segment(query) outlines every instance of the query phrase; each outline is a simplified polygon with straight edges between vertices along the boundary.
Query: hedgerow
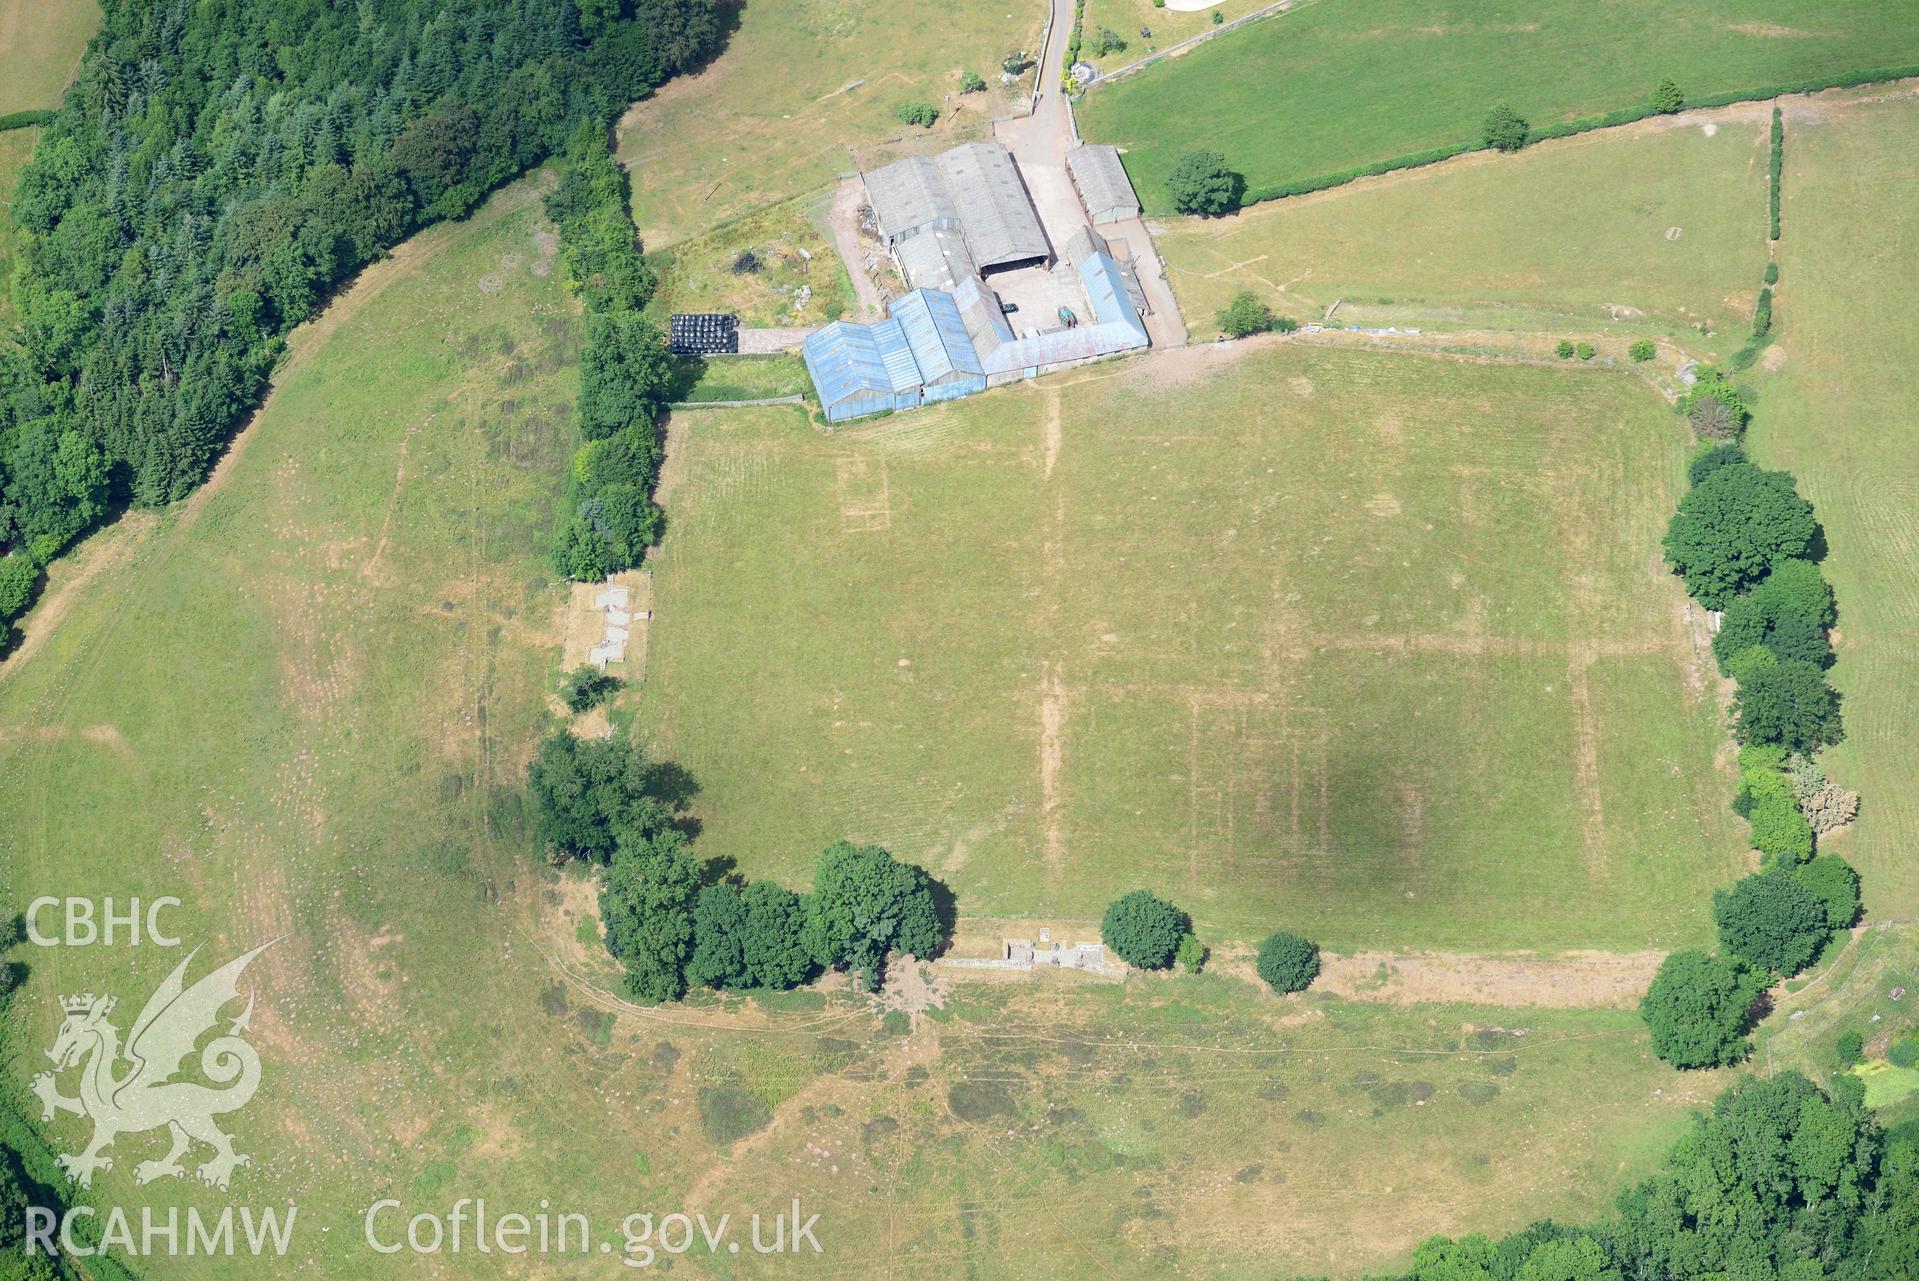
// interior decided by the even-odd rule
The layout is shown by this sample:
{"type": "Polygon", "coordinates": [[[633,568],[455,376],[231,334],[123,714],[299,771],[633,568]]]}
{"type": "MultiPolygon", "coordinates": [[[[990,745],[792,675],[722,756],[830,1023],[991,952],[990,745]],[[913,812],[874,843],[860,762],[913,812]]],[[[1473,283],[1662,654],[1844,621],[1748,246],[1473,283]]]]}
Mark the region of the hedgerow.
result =
{"type": "MultiPolygon", "coordinates": [[[[1483,141],[1468,141],[1413,153],[1302,180],[1251,187],[1243,194],[1246,205],[1324,190],[1367,177],[1433,164],[1485,148],[1483,141]]],[[[1687,109],[1702,109],[1805,93],[1883,82],[1919,76],[1919,63],[1843,74],[1800,81],[1776,83],[1687,100],[1687,109]]],[[[1663,114],[1648,102],[1594,116],[1531,128],[1527,143],[1572,136],[1600,129],[1616,127],[1663,114]]]]}
{"type": "Polygon", "coordinates": [[[58,113],[56,109],[36,109],[17,111],[0,116],[0,132],[22,128],[43,126],[53,120],[58,113]]]}
{"type": "MultiPolygon", "coordinates": [[[[1743,1003],[1756,999],[1758,988],[1741,985],[1744,964],[1791,976],[1817,956],[1834,931],[1851,926],[1859,911],[1858,876],[1842,859],[1816,853],[1820,836],[1852,820],[1859,797],[1827,781],[1812,757],[1843,734],[1838,698],[1823,674],[1833,658],[1828,631],[1837,617],[1832,589],[1808,554],[1818,525],[1791,474],[1754,467],[1737,441],[1749,416],[1743,397],[1717,370],[1704,369],[1682,405],[1703,443],[1687,467],[1690,485],[1665,539],[1666,558],[1701,604],[1720,613],[1712,647],[1722,670],[1735,679],[1733,732],[1740,743],[1741,778],[1732,808],[1749,822],[1752,846],[1764,855],[1765,870],[1714,896],[1714,914],[1728,959],[1686,952],[1669,958],[1641,1006],[1658,1055],[1680,1067],[1733,1062],[1746,1051],[1743,1003]]],[[[1775,264],[1769,263],[1755,309],[1754,334],[1734,366],[1749,364],[1771,329],[1775,264]]],[[[1771,195],[1773,236],[1777,238],[1782,127],[1775,107],[1771,195]]]]}

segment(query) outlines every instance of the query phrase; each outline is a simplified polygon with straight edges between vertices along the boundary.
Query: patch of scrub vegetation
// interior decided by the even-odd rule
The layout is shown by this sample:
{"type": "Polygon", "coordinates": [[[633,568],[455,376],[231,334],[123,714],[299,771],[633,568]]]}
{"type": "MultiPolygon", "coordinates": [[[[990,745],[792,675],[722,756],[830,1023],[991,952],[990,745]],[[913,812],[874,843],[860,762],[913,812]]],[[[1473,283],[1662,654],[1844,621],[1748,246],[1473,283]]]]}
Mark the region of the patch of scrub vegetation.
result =
{"type": "Polygon", "coordinates": [[[825,222],[827,201],[819,195],[780,203],[730,221],[702,235],[649,253],[648,261],[659,276],[650,309],[659,316],[682,311],[736,313],[744,326],[815,327],[841,318],[853,305],[852,286],[825,222]]]}
{"type": "Polygon", "coordinates": [[[1822,959],[1800,991],[1788,990],[1756,1034],[1757,1054],[1778,1067],[1790,1067],[1818,1080],[1839,1072],[1856,1071],[1867,1084],[1866,1100],[1888,1126],[1919,1118],[1919,1098],[1900,1091],[1908,1072],[1887,1059],[1897,1045],[1919,1031],[1919,927],[1889,924],[1868,927],[1845,941],[1845,945],[1822,959]]]}
{"type": "Polygon", "coordinates": [[[949,0],[938,9],[936,39],[925,6],[910,0],[808,0],[804,3],[752,3],[741,7],[724,56],[696,77],[640,102],[620,124],[619,160],[634,171],[633,218],[647,242],[657,247],[688,239],[761,206],[818,190],[849,169],[875,167],[910,151],[933,151],[989,135],[991,119],[1015,107],[1031,89],[1030,69],[1011,86],[1000,83],[1001,59],[1036,46],[1044,8],[992,0],[949,0]],[[942,109],[935,129],[904,127],[892,114],[901,101],[930,100],[942,109]],[[985,92],[961,93],[965,70],[981,71],[989,82],[985,92]]]}
{"type": "Polygon", "coordinates": [[[1361,6],[1317,2],[1259,22],[1087,95],[1079,112],[1085,137],[1125,147],[1128,171],[1149,211],[1169,210],[1163,180],[1181,154],[1198,146],[1219,149],[1248,182],[1249,198],[1403,157],[1478,147],[1488,111],[1507,103],[1538,132],[1614,111],[1651,112],[1653,91],[1665,77],[1676,81],[1690,105],[1728,94],[1766,97],[1812,81],[1893,70],[1919,63],[1919,34],[1901,0],[1871,0],[1839,9],[1817,0],[1695,0],[1682,6],[1639,0],[1596,6],[1571,0],[1386,0],[1361,6]]]}
{"type": "Polygon", "coordinates": [[[742,1085],[730,1081],[700,1088],[696,1098],[702,1132],[717,1147],[726,1147],[764,1129],[772,1119],[771,1110],[756,1094],[742,1085]]]}
{"type": "Polygon", "coordinates": [[[1750,325],[1743,298],[1763,254],[1765,109],[1727,108],[1699,124],[1656,122],[1533,148],[1509,160],[1444,166],[1253,208],[1230,220],[1180,219],[1157,238],[1183,311],[1197,338],[1208,336],[1207,320],[1244,288],[1277,312],[1302,322],[1319,320],[1337,303],[1337,321],[1347,325],[1527,331],[1577,330],[1618,335],[1669,334],[1689,350],[1728,358],[1750,325]]]}
{"type": "Polygon", "coordinates": [[[701,782],[694,807],[707,835],[748,873],[802,884],[808,852],[850,827],[951,883],[966,912],[1094,919],[1121,893],[1145,887],[1180,904],[1215,945],[1290,929],[1328,946],[1644,946],[1709,940],[1709,891],[1737,875],[1739,826],[1712,760],[1721,732],[1698,652],[1681,631],[1681,591],[1650,564],[1683,478],[1684,427],[1636,376],[1592,370],[1501,366],[1287,345],[1194,349],[926,410],[907,421],[820,436],[781,410],[681,416],[676,422],[671,552],[656,568],[651,680],[637,695],[637,729],[701,782]]]}

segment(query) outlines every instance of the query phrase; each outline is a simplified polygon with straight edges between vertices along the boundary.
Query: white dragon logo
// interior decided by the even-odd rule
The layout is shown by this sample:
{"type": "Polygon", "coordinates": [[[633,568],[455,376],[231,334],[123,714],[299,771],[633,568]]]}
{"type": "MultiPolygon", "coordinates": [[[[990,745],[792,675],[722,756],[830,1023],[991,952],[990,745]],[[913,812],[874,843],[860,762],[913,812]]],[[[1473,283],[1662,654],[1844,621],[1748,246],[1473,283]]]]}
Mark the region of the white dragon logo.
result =
{"type": "Polygon", "coordinates": [[[90,994],[63,998],[64,1021],[49,1056],[56,1067],[35,1077],[31,1088],[43,1103],[43,1123],[62,1111],[92,1119],[96,1129],[84,1152],[59,1155],[58,1164],[81,1186],[90,1186],[96,1170],[112,1170],[112,1158],[101,1154],[120,1136],[168,1127],[173,1145],[164,1158],[135,1166],[136,1182],[143,1185],[165,1177],[184,1177],[181,1160],[195,1140],[214,1149],[214,1155],[196,1171],[202,1181],[224,1191],[235,1168],[251,1163],[214,1122],[214,1117],[239,1110],[253,1098],[262,1077],[259,1055],[240,1035],[250,1028],[254,997],[249,992],[246,1010],[202,1050],[199,1061],[203,1075],[224,1089],[174,1079],[204,1033],[215,1029],[223,1009],[239,997],[239,976],[272,942],[245,954],[187,987],[183,978],[198,949],[188,955],[153,994],[132,1026],[124,1051],[125,1073],[119,1032],[108,1019],[116,1001],[90,994]],[[57,1075],[84,1063],[76,1099],[60,1094],[57,1075]]]}

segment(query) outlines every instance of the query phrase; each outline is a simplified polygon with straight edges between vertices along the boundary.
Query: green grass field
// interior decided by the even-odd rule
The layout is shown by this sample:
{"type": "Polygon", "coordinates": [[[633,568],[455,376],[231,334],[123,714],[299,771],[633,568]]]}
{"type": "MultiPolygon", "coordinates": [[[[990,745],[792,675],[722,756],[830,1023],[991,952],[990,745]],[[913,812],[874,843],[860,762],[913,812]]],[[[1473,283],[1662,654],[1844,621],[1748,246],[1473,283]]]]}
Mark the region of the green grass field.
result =
{"type": "Polygon", "coordinates": [[[1256,207],[1232,219],[1175,219],[1157,240],[1188,323],[1198,337],[1216,333],[1215,316],[1239,290],[1251,289],[1278,312],[1304,322],[1320,319],[1336,303],[1338,321],[1354,325],[1592,333],[1629,339],[1667,334],[1700,355],[1727,355],[1745,339],[1765,255],[1768,109],[1761,106],[1720,111],[1701,124],[1660,121],[1545,143],[1512,158],[1477,157],[1256,207]]]}
{"type": "Polygon", "coordinates": [[[755,355],[709,358],[697,363],[697,376],[681,399],[684,403],[772,398],[796,395],[813,395],[813,386],[802,359],[796,352],[767,356],[755,355]]]}
{"type": "MultiPolygon", "coordinates": [[[[261,1096],[231,1126],[256,1163],[236,1176],[233,1200],[301,1206],[298,1246],[289,1264],[320,1277],[497,1276],[493,1258],[377,1261],[358,1243],[366,1207],[385,1195],[441,1213],[460,1195],[531,1211],[542,1197],[591,1215],[602,1235],[632,1211],[772,1212],[796,1195],[820,1215],[826,1255],[795,1262],[799,1275],[997,1276],[1044,1257],[1052,1275],[1091,1281],[1179,1256],[1229,1279],[1388,1267],[1423,1234],[1597,1213],[1619,1180],[1649,1166],[1718,1079],[1673,1080],[1628,1014],[1278,1000],[1224,974],[1110,986],[970,984],[909,1036],[842,991],[636,1012],[604,994],[618,981],[594,940],[590,882],[538,864],[519,773],[549,712],[561,598],[542,557],[568,443],[579,329],[524,183],[466,222],[417,237],[301,333],[273,396],[218,477],[184,506],[120,523],[66,562],[33,625],[64,619],[0,671],[0,883],[9,895],[180,896],[177,929],[208,963],[280,936],[250,974],[260,993],[251,1033],[268,1065],[261,1096]]],[[[112,990],[131,1008],[181,957],[167,948],[29,949],[32,975],[14,1011],[9,1085],[22,1087],[69,991],[112,990]]],[[[969,488],[947,487],[949,513],[1040,458],[1042,396],[1010,391],[1027,433],[963,435],[956,417],[927,414],[891,441],[899,533],[939,496],[911,481],[911,456],[963,465],[969,488]]],[[[775,493],[766,469],[714,468],[714,421],[825,452],[856,448],[785,418],[689,416],[675,422],[696,471],[682,485],[775,493]]],[[[216,1210],[229,1196],[183,1185],[130,1186],[133,1163],[159,1152],[151,1136],[123,1138],[96,1198],[216,1210]]],[[[258,1278],[261,1265],[248,1258],[148,1260],[151,1281],[258,1278]]],[[[715,499],[673,533],[679,565],[711,555],[715,499]]],[[[1147,678],[1179,656],[1120,648],[1110,676],[1147,678]]],[[[1152,470],[1143,437],[1119,430],[1109,444],[1135,478],[1152,470]]],[[[932,694],[943,677],[922,637],[903,638],[932,694]]],[[[1578,395],[1595,407],[1639,397],[1590,379],[1578,395]]],[[[742,855],[711,808],[704,850],[742,855]]],[[[1077,432],[1058,459],[1058,475],[1085,478],[1077,432]]],[[[726,1257],[684,1263],[693,1275],[735,1276],[726,1257]]],[[[1025,535],[982,523],[981,553],[1025,535]]],[[[70,1117],[49,1130],[62,1151],[84,1136],[70,1117]]],[[[1340,394],[1337,369],[1312,362],[1324,396],[1340,394]]],[[[726,708],[689,687],[688,714],[726,708]]],[[[591,1261],[563,1261],[556,1275],[593,1275],[591,1261]]],[[[742,565],[762,549],[742,539],[729,552],[742,565]]]]}
{"type": "Polygon", "coordinates": [[[1752,379],[1759,395],[1753,445],[1761,461],[1793,471],[1818,512],[1831,551],[1825,567],[1840,601],[1834,681],[1843,694],[1848,740],[1826,755],[1829,772],[1865,798],[1858,823],[1829,844],[1860,869],[1868,912],[1883,919],[1919,917],[1919,864],[1913,857],[1913,833],[1919,830],[1919,766],[1909,746],[1919,732],[1919,636],[1911,623],[1919,604],[1919,371],[1919,336],[1909,315],[1909,266],[1919,255],[1919,214],[1907,196],[1919,170],[1919,104],[1908,97],[1887,103],[1795,103],[1788,112],[1777,343],[1752,379]]]}
{"type": "Polygon", "coordinates": [[[77,68],[85,45],[100,23],[100,9],[95,0],[0,0],[0,115],[23,110],[58,106],[63,92],[77,68]]]}
{"type": "Polygon", "coordinates": [[[910,151],[930,151],[986,136],[993,116],[1009,110],[1031,86],[1030,73],[1014,89],[999,86],[1000,58],[1037,43],[1043,8],[995,0],[945,0],[932,8],[895,0],[756,0],[737,9],[740,21],[718,61],[698,75],[673,82],[629,113],[622,123],[619,158],[632,172],[634,218],[649,249],[677,243],[764,205],[817,190],[842,173],[879,164],[910,151]],[[942,117],[931,131],[902,125],[892,114],[901,103],[916,99],[932,101],[942,117]],[[974,70],[990,82],[985,93],[960,96],[960,76],[974,70]]]}
{"type": "Polygon", "coordinates": [[[674,440],[664,500],[672,533],[658,569],[643,726],[700,781],[708,838],[751,871],[798,878],[822,843],[843,833],[883,843],[948,878],[968,913],[1094,917],[1115,894],[1141,883],[1171,895],[1218,932],[1250,938],[1283,924],[1336,946],[1647,947],[1704,938],[1709,889],[1734,875],[1738,840],[1714,757],[1723,739],[1656,543],[1675,496],[1685,437],[1662,403],[1632,377],[1283,346],[1189,353],[1097,370],[823,437],[794,409],[687,419],[674,440]]]}
{"type": "Polygon", "coordinates": [[[1137,61],[1150,54],[1212,29],[1212,13],[1221,13],[1221,23],[1237,19],[1266,6],[1272,0],[1223,0],[1208,10],[1184,12],[1156,6],[1149,0],[1086,0],[1083,19],[1083,57],[1106,72],[1137,61]],[[1105,57],[1093,55],[1095,33],[1102,26],[1113,30],[1127,42],[1126,49],[1105,57]],[[1152,31],[1150,36],[1139,35],[1142,28],[1152,31]]]}
{"type": "Polygon", "coordinates": [[[1481,123],[1494,103],[1507,102],[1538,127],[1643,103],[1661,77],[1672,77],[1694,98],[1822,76],[1919,63],[1919,29],[1905,0],[1872,0],[1840,7],[1817,0],[1689,0],[1683,5],[1627,0],[1599,6],[1563,0],[1542,4],[1508,0],[1376,0],[1365,4],[1317,3],[1259,23],[1086,96],[1079,111],[1084,136],[1127,148],[1126,166],[1150,211],[1170,209],[1163,181],[1178,155],[1197,146],[1220,150],[1253,188],[1314,178],[1432,148],[1478,141],[1481,123]]]}

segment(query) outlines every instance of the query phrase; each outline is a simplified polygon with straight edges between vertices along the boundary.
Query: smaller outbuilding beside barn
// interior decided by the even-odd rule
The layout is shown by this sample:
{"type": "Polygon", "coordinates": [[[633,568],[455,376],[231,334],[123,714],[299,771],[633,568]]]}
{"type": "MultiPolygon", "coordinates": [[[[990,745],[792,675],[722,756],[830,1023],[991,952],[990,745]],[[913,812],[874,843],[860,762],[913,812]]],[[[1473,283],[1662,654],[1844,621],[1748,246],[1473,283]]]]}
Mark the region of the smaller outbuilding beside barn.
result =
{"type": "Polygon", "coordinates": [[[1066,152],[1066,164],[1074,186],[1090,219],[1095,224],[1120,221],[1140,216],[1141,207],[1116,148],[1105,144],[1083,144],[1066,152]]]}

